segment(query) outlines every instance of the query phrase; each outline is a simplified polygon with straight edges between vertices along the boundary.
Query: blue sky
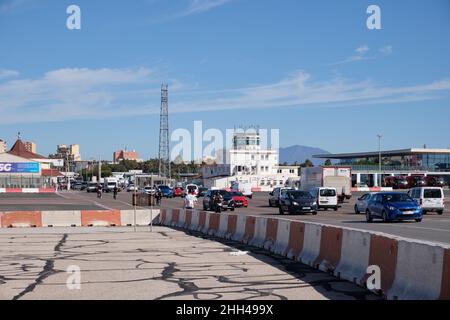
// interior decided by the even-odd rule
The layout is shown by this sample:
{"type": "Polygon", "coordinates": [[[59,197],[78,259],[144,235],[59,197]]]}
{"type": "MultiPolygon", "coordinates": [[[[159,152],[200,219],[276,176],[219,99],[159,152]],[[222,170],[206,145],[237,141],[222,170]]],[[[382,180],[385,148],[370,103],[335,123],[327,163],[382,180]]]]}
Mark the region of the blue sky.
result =
{"type": "Polygon", "coordinates": [[[377,133],[382,133],[384,149],[429,146],[450,148],[450,2],[446,0],[389,1],[259,0],[138,0],[132,1],[80,0],[0,0],[0,138],[12,144],[19,130],[24,140],[36,141],[39,153],[46,155],[53,152],[57,144],[80,144],[83,158],[100,157],[110,159],[114,150],[123,148],[136,149],[144,159],[157,155],[159,127],[160,84],[164,81],[170,85],[170,129],[193,129],[193,121],[202,119],[204,128],[232,129],[235,125],[258,125],[263,128],[280,128],[281,147],[299,144],[323,148],[331,152],[364,151],[378,148],[377,133]],[[382,30],[367,30],[367,6],[375,4],[381,8],[382,30]],[[81,30],[68,30],[66,9],[71,3],[81,7],[81,30]]]}

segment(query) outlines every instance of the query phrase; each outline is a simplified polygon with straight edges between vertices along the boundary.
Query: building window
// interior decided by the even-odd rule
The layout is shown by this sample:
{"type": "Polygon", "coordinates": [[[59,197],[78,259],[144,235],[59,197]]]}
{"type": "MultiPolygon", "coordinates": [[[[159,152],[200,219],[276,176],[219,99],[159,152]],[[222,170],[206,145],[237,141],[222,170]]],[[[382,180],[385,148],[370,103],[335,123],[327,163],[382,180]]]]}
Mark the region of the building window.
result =
{"type": "Polygon", "coordinates": [[[283,172],[281,171],[283,170],[279,169],[278,168],[277,173],[281,174],[283,172]]]}

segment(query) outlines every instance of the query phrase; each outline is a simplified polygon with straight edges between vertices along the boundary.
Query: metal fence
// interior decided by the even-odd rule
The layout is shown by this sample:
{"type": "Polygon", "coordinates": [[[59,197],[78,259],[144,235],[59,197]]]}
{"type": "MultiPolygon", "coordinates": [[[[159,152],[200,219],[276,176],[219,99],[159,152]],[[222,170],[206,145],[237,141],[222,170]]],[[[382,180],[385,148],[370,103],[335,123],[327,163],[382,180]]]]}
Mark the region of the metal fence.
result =
{"type": "Polygon", "coordinates": [[[51,178],[43,177],[39,175],[0,175],[0,188],[41,188],[50,187],[52,183],[51,182],[51,178]]]}

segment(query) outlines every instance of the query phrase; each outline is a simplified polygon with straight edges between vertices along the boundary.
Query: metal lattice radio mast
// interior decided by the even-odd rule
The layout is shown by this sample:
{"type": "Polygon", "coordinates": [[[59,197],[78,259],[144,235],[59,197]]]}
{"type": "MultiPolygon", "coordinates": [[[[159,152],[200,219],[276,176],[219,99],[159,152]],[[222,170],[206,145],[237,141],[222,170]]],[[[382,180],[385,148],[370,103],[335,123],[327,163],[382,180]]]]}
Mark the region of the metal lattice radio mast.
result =
{"type": "Polygon", "coordinates": [[[162,177],[171,178],[170,158],[169,151],[169,125],[168,102],[168,84],[162,84],[161,89],[161,99],[160,122],[160,126],[159,149],[159,176],[162,177]]]}

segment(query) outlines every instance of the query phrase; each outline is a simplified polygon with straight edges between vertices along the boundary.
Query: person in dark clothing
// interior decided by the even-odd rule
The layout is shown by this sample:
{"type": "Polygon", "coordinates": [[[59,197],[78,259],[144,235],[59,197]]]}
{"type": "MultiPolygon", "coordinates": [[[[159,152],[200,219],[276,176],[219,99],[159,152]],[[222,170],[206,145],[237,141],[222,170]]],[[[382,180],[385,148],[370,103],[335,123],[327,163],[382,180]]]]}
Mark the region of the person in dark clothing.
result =
{"type": "Polygon", "coordinates": [[[223,199],[222,195],[217,191],[214,195],[213,199],[214,207],[216,213],[220,213],[221,211],[221,206],[223,199]]]}
{"type": "Polygon", "coordinates": [[[118,189],[117,184],[115,187],[114,185],[113,192],[113,198],[116,199],[117,199],[118,189]]]}
{"type": "Polygon", "coordinates": [[[99,183],[97,186],[97,196],[98,198],[102,198],[102,187],[99,183]]]}
{"type": "Polygon", "coordinates": [[[156,187],[155,193],[156,205],[159,206],[161,205],[161,202],[162,194],[159,188],[156,187]]]}

